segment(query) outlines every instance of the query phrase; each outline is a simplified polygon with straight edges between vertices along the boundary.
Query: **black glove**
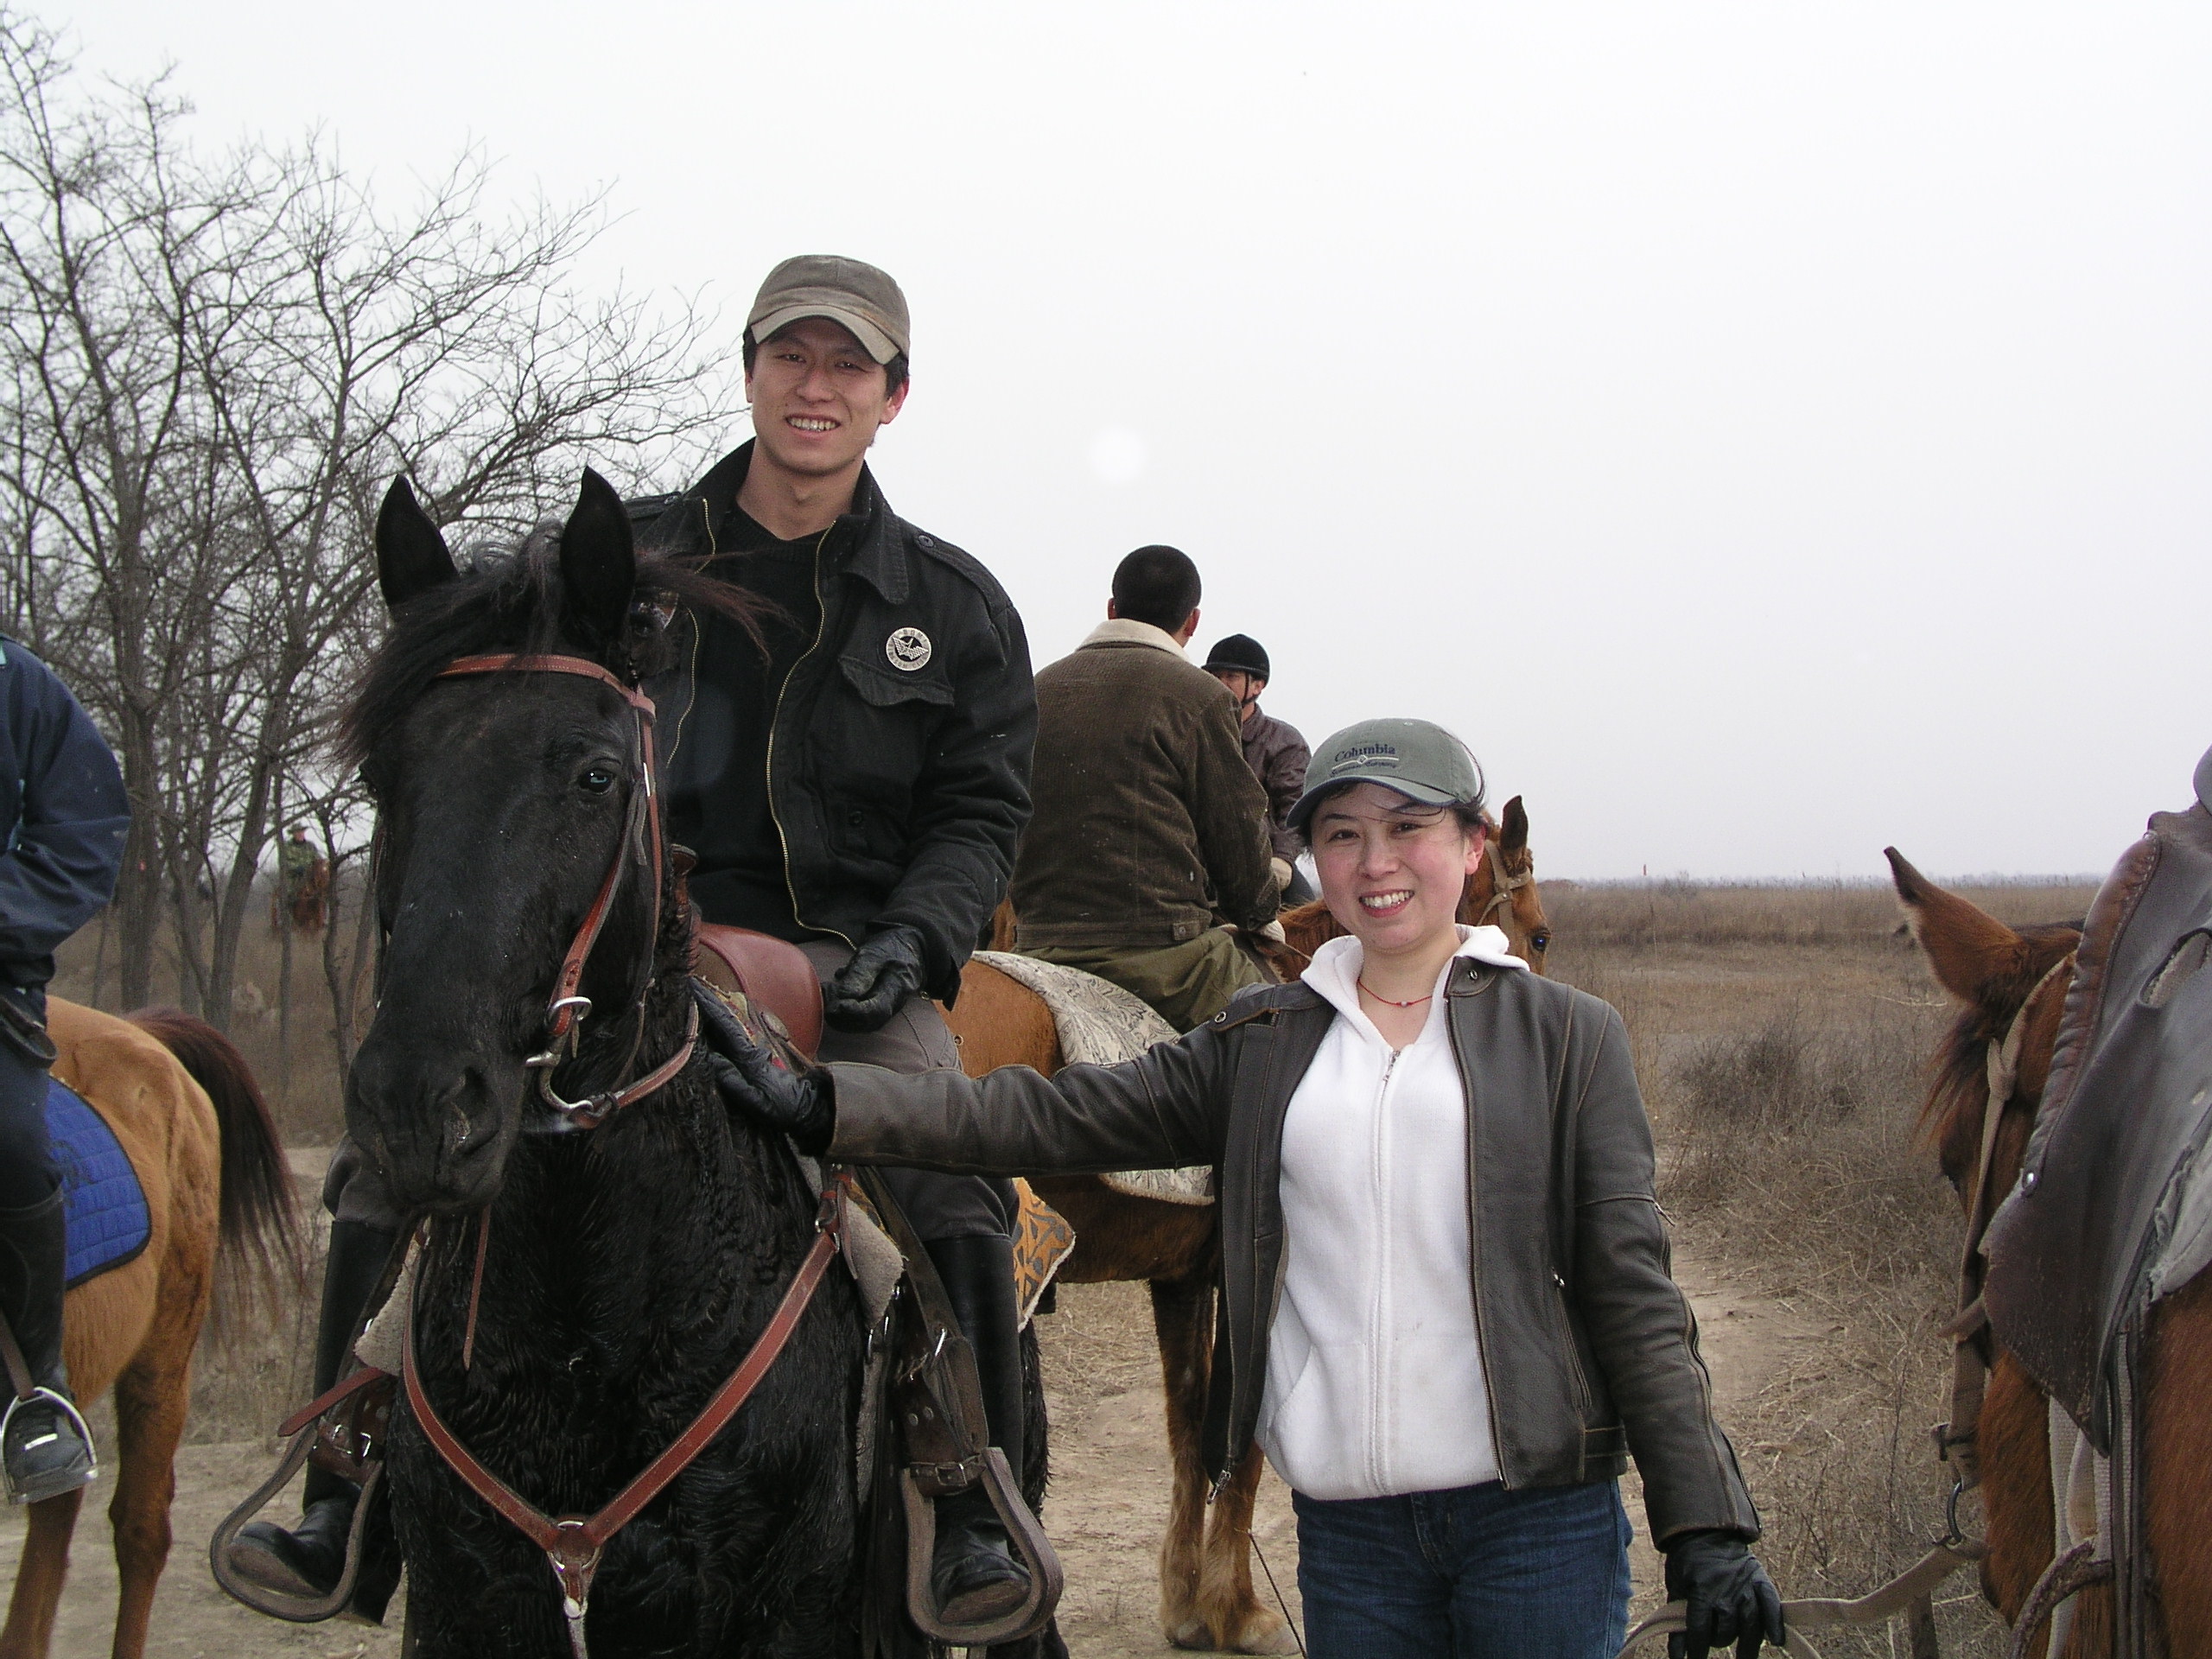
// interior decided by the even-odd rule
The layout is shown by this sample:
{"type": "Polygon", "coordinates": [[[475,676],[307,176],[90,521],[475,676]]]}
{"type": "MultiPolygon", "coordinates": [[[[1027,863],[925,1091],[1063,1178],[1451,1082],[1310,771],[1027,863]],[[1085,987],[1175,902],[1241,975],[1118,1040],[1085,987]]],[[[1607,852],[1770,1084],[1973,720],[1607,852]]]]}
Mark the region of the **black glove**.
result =
{"type": "Polygon", "coordinates": [[[917,929],[897,924],[874,935],[824,987],[823,1010],[828,1023],[843,1032],[867,1033],[879,1030],[924,983],[924,940],[917,929]]]}
{"type": "Polygon", "coordinates": [[[835,1132],[834,1093],[828,1072],[818,1068],[785,1070],[767,1050],[753,1041],[713,991],[696,980],[690,988],[700,1011],[702,1029],[717,1088],[725,1103],[769,1131],[786,1134],[802,1152],[818,1156],[826,1152],[835,1132]]]}
{"type": "Polygon", "coordinates": [[[1686,1630],[1669,1636],[1669,1659],[1706,1659],[1711,1649],[1735,1644],[1738,1659],[1754,1659],[1763,1641],[1778,1649],[1785,1646],[1783,1613],[1778,1592],[1745,1541],[1735,1533],[1723,1530],[1695,1530],[1675,1535],[1666,1548],[1665,1580],[1668,1596],[1688,1603],[1686,1630]]]}

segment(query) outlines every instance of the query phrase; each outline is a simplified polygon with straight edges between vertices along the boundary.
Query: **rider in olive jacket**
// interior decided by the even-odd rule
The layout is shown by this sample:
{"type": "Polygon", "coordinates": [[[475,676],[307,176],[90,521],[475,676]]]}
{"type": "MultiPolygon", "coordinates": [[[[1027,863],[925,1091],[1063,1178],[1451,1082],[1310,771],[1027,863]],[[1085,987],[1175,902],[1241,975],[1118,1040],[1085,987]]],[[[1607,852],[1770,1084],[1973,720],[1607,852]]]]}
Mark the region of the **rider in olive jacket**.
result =
{"type": "MultiPolygon", "coordinates": [[[[968,553],[899,518],[863,468],[850,512],[837,519],[822,549],[819,632],[792,668],[775,708],[767,756],[770,805],[783,841],[793,909],[804,929],[833,931],[855,944],[890,926],[910,925],[923,938],[925,992],[949,1004],[957,993],[960,971],[1008,881],[1017,839],[1030,814],[1028,764],[1037,719],[1027,645],[1020,618],[995,578],[968,553]]],[[[634,502],[632,513],[662,552],[702,558],[720,553],[715,537],[742,485],[754,446],[749,442],[719,462],[694,488],[668,502],[634,502]]],[[[683,792],[698,741],[700,652],[690,632],[679,671],[652,684],[671,798],[683,792]]],[[[718,872],[718,826],[710,817],[683,832],[697,842],[691,889],[702,898],[718,872]]]]}

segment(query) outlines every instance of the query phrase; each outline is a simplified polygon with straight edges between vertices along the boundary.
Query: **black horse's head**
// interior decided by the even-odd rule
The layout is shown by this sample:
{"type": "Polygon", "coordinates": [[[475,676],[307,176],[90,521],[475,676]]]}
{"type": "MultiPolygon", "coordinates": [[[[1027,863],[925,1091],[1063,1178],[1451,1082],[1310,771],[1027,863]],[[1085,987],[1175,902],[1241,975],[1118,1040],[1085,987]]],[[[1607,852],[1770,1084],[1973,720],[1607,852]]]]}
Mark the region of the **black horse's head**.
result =
{"type": "Polygon", "coordinates": [[[534,1117],[550,1122],[526,1060],[548,1047],[548,1010],[562,963],[611,869],[613,898],[578,988],[592,1007],[562,1077],[575,1093],[617,1085],[632,1060],[650,1068],[676,1046],[662,1031],[681,1004],[685,921],[652,886],[658,861],[632,805],[647,785],[641,718],[618,687],[581,675],[513,668],[453,678],[444,673],[458,658],[510,653],[583,658],[629,686],[662,664],[665,604],[687,600],[732,609],[727,588],[637,553],[622,501],[589,470],[566,524],[541,525],[515,552],[464,575],[404,480],[391,486],[376,525],[378,574],[393,625],[348,715],[348,744],[377,799],[380,823],[374,894],[385,934],[377,1016],[352,1069],[346,1102],[349,1130],[382,1170],[397,1206],[439,1212],[478,1209],[496,1196],[516,1137],[534,1117]],[[639,999],[657,985],[659,1017],[639,999]]]}

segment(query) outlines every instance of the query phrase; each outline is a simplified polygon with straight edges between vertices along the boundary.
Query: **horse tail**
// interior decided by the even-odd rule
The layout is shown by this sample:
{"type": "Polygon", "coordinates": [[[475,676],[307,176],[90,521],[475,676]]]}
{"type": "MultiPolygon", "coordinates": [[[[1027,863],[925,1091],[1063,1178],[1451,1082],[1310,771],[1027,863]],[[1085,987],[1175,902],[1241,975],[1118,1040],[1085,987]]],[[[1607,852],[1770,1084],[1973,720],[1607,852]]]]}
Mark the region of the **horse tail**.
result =
{"type": "Polygon", "coordinates": [[[129,1016],[130,1021],[163,1045],[207,1093],[214,1108],[219,1135],[219,1240],[225,1268],[219,1276],[217,1318],[219,1326],[240,1306],[275,1309],[283,1291],[298,1289],[305,1277],[304,1249],[290,1169],[269,1105],[242,1053],[226,1036],[208,1023],[174,1007],[143,1009],[129,1016]]]}

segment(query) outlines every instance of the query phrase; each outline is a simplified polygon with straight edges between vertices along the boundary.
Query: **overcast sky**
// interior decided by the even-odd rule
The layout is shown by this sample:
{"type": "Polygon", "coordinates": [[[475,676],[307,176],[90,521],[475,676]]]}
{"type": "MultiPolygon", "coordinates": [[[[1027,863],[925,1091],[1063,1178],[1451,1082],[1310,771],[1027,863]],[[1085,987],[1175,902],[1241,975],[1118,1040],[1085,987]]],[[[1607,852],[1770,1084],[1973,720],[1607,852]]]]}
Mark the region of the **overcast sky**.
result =
{"type": "Polygon", "coordinates": [[[1100,614],[1115,560],[1146,541],[1185,547],[1206,578],[1199,646],[1231,630],[1261,638],[1278,675],[1264,705],[1314,738],[1369,715],[1420,714],[1461,733],[1503,795],[1526,795],[1541,870],[1558,875],[1875,875],[1890,842],[1931,872],[2104,869],[2156,809],[2183,804],[2212,718],[2212,8],[2079,4],[1250,4],[504,3],[382,0],[374,8],[84,0],[42,14],[75,29],[87,67],[137,74],[173,58],[208,137],[323,130],[395,193],[480,141],[515,197],[610,189],[620,219],[587,276],[721,297],[732,343],[753,285],[787,253],[843,251],[892,270],[915,314],[914,394],[873,462],[896,509],[982,557],[1020,606],[1039,664],[1069,651],[1100,614]]]}

